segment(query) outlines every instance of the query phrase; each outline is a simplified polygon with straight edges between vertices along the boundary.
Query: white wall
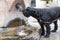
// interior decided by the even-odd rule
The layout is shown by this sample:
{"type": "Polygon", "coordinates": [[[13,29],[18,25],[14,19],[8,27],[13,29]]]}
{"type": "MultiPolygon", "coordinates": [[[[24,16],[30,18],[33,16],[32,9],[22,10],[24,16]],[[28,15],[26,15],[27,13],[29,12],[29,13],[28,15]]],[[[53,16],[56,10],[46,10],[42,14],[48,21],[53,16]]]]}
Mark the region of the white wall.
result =
{"type": "Polygon", "coordinates": [[[57,0],[53,0],[53,5],[56,6],[57,6],[58,2],[57,4],[57,0]]]}
{"type": "MultiPolygon", "coordinates": [[[[36,8],[46,8],[46,2],[45,1],[37,0],[36,1],[36,8]]],[[[57,6],[57,0],[53,0],[53,2],[49,2],[48,6],[50,7],[57,6]]],[[[58,2],[60,3],[60,1],[58,2]]],[[[59,5],[60,5],[60,4],[59,4],[59,5]]]]}
{"type": "Polygon", "coordinates": [[[56,0],[59,2],[57,2],[59,7],[60,5],[60,0],[56,0]]]}
{"type": "MultiPolygon", "coordinates": [[[[34,0],[36,1],[36,8],[45,8],[46,6],[46,5],[45,1],[38,0],[34,0]]],[[[49,4],[47,4],[51,7],[58,6],[60,6],[60,0],[53,0],[53,2],[49,2],[49,4]]],[[[31,0],[24,0],[26,7],[30,6],[31,4],[31,0]]]]}
{"type": "Polygon", "coordinates": [[[46,3],[44,2],[46,1],[36,0],[36,8],[44,8],[46,3]]]}

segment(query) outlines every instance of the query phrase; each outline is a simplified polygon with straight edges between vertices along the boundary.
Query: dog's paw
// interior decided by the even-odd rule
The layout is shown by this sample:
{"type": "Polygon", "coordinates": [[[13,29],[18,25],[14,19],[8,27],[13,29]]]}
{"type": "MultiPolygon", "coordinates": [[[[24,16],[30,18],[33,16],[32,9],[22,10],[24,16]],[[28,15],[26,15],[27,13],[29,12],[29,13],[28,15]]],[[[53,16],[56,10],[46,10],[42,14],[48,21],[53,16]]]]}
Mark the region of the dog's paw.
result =
{"type": "Polygon", "coordinates": [[[49,35],[46,35],[43,37],[48,38],[49,38],[49,35]]]}
{"type": "Polygon", "coordinates": [[[44,36],[44,33],[41,33],[41,36],[44,36]]]}
{"type": "Polygon", "coordinates": [[[51,32],[56,32],[56,30],[52,30],[51,32]]]}

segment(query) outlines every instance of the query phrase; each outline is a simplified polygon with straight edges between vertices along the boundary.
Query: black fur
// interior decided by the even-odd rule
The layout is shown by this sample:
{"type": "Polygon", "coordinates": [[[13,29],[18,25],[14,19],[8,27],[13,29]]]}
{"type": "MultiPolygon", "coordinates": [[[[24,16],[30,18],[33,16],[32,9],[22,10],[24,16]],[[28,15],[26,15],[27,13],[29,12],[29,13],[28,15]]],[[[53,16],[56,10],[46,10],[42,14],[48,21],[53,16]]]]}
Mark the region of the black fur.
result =
{"type": "Polygon", "coordinates": [[[50,24],[53,22],[55,26],[54,30],[52,30],[52,32],[56,32],[58,28],[57,22],[56,18],[57,20],[60,16],[60,7],[56,7],[48,8],[41,9],[31,8],[29,7],[27,8],[22,11],[24,15],[24,16],[28,17],[31,16],[37,19],[42,29],[42,31],[41,35],[44,35],[45,33],[44,26],[45,24],[46,29],[46,33],[45,37],[49,37],[50,35],[50,24]],[[55,21],[54,22],[54,20],[55,20],[55,21]]]}

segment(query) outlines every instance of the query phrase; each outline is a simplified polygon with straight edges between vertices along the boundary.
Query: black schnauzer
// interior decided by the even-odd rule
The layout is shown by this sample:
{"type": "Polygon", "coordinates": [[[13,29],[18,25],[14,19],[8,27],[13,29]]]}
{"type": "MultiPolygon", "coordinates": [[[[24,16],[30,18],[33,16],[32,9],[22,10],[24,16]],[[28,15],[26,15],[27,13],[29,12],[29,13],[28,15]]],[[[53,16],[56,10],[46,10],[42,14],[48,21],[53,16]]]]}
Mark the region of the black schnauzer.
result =
{"type": "MultiPolygon", "coordinates": [[[[31,16],[37,19],[41,27],[42,31],[41,36],[42,34],[43,36],[44,34],[46,38],[50,36],[50,26],[51,23],[54,23],[55,27],[54,26],[54,30],[51,31],[52,32],[56,32],[58,28],[57,21],[60,16],[60,7],[56,7],[48,8],[41,9],[31,8],[29,7],[23,10],[21,10],[21,7],[20,9],[19,4],[16,4],[15,7],[17,8],[18,6],[18,10],[19,8],[21,12],[22,11],[24,15],[24,16],[28,17],[31,16]],[[46,35],[45,35],[44,24],[46,28],[46,35]]],[[[21,5],[20,4],[20,6],[21,6],[21,5]]]]}

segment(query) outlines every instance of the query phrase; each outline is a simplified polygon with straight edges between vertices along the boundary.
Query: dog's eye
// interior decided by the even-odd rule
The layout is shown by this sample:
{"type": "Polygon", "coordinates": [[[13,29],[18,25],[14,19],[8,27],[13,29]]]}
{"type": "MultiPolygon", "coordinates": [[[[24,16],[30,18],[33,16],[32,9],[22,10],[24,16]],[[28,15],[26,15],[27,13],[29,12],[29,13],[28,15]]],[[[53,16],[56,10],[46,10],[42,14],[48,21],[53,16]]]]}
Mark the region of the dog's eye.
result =
{"type": "Polygon", "coordinates": [[[36,13],[36,11],[31,10],[31,12],[36,13]]]}
{"type": "Polygon", "coordinates": [[[30,9],[27,9],[29,8],[25,9],[27,11],[30,9]]]}
{"type": "Polygon", "coordinates": [[[36,13],[36,11],[33,12],[36,13]]]}

